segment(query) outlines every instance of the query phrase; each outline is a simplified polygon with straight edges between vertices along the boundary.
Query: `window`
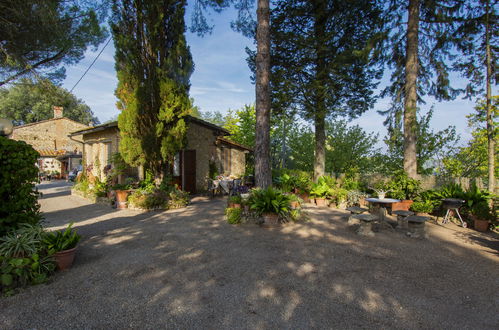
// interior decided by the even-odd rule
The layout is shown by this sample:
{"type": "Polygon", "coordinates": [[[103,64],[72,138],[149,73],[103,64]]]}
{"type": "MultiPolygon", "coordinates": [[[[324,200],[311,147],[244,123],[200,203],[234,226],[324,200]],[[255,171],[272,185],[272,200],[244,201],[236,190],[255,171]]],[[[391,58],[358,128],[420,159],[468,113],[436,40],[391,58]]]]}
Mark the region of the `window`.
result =
{"type": "Polygon", "coordinates": [[[224,147],[226,148],[222,148],[222,158],[223,170],[224,174],[231,174],[231,150],[232,149],[224,147]]]}
{"type": "Polygon", "coordinates": [[[180,176],[180,154],[178,153],[177,152],[174,158],[173,165],[173,176],[177,176],[176,177],[180,176]]]}

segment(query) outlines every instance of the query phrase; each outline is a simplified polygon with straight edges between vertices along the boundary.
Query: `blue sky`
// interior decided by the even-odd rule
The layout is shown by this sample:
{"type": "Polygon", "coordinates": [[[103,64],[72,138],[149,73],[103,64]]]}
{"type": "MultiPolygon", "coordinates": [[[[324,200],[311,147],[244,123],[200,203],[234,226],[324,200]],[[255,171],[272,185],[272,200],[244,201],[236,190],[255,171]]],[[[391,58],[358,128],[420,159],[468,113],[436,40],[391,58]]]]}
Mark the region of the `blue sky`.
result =
{"type": "MultiPolygon", "coordinates": [[[[209,17],[215,26],[212,34],[204,37],[199,37],[191,33],[187,33],[187,40],[190,46],[196,69],[191,77],[191,87],[190,94],[202,111],[217,111],[225,112],[229,109],[237,109],[246,104],[254,104],[255,94],[254,87],[250,80],[250,71],[246,63],[245,46],[254,48],[252,40],[246,38],[230,29],[230,21],[235,18],[235,11],[230,10],[219,14],[213,13],[209,17]]],[[[115,106],[116,100],[114,93],[117,83],[114,67],[114,48],[111,41],[92,68],[72,92],[91,107],[95,115],[103,122],[115,118],[119,113],[115,106]]],[[[461,135],[462,143],[471,137],[467,124],[466,115],[473,111],[474,101],[463,100],[459,98],[451,102],[445,102],[439,103],[427,98],[427,104],[421,108],[426,109],[433,105],[435,110],[432,122],[434,129],[442,129],[450,125],[456,126],[457,132],[461,135]]],[[[375,110],[385,110],[389,104],[389,99],[383,99],[378,101],[375,107],[352,122],[358,124],[368,132],[379,132],[381,137],[387,133],[382,124],[384,117],[378,114],[375,110]]],[[[63,83],[63,87],[71,89],[96,56],[97,52],[88,51],[85,57],[78,65],[67,67],[67,77],[63,83]]],[[[452,79],[462,85],[463,81],[456,76],[452,79]]],[[[190,23],[189,16],[185,22],[190,23]]]]}

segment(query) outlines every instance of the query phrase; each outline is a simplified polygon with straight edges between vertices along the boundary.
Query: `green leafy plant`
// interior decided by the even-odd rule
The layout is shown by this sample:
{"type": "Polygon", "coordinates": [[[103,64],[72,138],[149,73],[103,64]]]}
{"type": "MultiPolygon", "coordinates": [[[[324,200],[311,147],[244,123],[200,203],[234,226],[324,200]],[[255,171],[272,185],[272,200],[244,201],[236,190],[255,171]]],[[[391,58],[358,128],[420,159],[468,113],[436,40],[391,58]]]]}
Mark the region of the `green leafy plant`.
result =
{"type": "Polygon", "coordinates": [[[421,181],[408,177],[405,172],[398,172],[388,184],[390,192],[389,191],[389,196],[396,199],[407,200],[411,200],[415,199],[419,192],[421,188],[421,181]]]}
{"type": "Polygon", "coordinates": [[[227,222],[230,224],[237,224],[241,223],[241,219],[242,209],[240,208],[227,208],[226,210],[227,222]]]}
{"type": "Polygon", "coordinates": [[[182,208],[188,205],[189,201],[189,193],[181,190],[179,189],[175,186],[169,193],[168,196],[169,197],[168,202],[168,208],[172,209],[181,208],[182,208]]]}
{"type": "Polygon", "coordinates": [[[368,197],[368,195],[360,191],[356,190],[351,190],[353,191],[348,191],[346,199],[348,207],[349,206],[356,206],[360,205],[360,201],[368,197]]]}
{"type": "Polygon", "coordinates": [[[19,228],[10,232],[6,235],[0,238],[0,255],[8,257],[17,257],[22,258],[34,254],[43,249],[43,241],[45,233],[42,227],[38,224],[33,225],[31,224],[21,224],[19,228]]]}
{"type": "Polygon", "coordinates": [[[318,182],[313,184],[310,193],[311,196],[317,198],[327,198],[329,195],[332,187],[328,184],[326,180],[321,180],[321,178],[319,178],[318,182]]]}
{"type": "Polygon", "coordinates": [[[242,199],[240,195],[233,195],[228,198],[228,202],[234,204],[240,204],[242,203],[242,199]]]}
{"type": "Polygon", "coordinates": [[[50,254],[75,248],[81,237],[72,227],[74,223],[70,223],[64,231],[60,231],[48,232],[44,238],[44,242],[46,245],[50,254]]]}
{"type": "Polygon", "coordinates": [[[471,211],[472,216],[476,218],[476,219],[483,220],[491,221],[495,220],[495,216],[492,209],[491,209],[486,201],[482,201],[473,205],[473,206],[470,211],[471,211]]]}
{"type": "Polygon", "coordinates": [[[433,203],[429,200],[425,200],[427,201],[416,201],[410,206],[410,210],[414,212],[423,213],[432,213],[434,208],[434,207],[433,203]]]}
{"type": "Polygon", "coordinates": [[[348,190],[347,190],[343,188],[335,187],[337,188],[331,188],[328,193],[328,196],[332,197],[333,201],[338,204],[347,201],[348,194],[348,190]]]}
{"type": "Polygon", "coordinates": [[[265,189],[254,189],[251,194],[249,201],[250,208],[255,211],[259,215],[266,213],[275,213],[281,216],[286,217],[290,209],[290,198],[287,194],[286,196],[282,191],[269,187],[265,189]]]}
{"type": "Polygon", "coordinates": [[[146,209],[163,208],[168,208],[168,193],[164,191],[159,189],[155,189],[151,191],[147,188],[135,190],[128,198],[129,205],[136,208],[146,209]]]}
{"type": "Polygon", "coordinates": [[[112,190],[130,190],[132,188],[130,184],[124,183],[122,184],[116,184],[112,186],[112,190]]]}
{"type": "Polygon", "coordinates": [[[0,291],[8,295],[14,293],[15,288],[31,284],[36,284],[44,282],[50,273],[54,272],[55,266],[54,262],[49,254],[44,239],[46,234],[40,225],[21,224],[19,228],[10,232],[0,239],[0,291]]]}

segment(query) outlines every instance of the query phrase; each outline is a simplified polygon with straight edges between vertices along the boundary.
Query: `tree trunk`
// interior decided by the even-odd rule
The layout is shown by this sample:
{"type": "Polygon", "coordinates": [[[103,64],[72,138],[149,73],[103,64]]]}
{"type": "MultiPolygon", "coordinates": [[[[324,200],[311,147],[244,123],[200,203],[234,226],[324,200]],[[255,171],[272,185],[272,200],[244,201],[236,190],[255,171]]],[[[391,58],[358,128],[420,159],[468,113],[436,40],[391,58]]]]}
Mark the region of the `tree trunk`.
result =
{"type": "Polygon", "coordinates": [[[314,32],[316,43],[315,52],[316,59],[315,62],[316,69],[315,76],[316,74],[315,88],[316,92],[315,99],[315,148],[314,171],[314,180],[317,181],[317,179],[325,174],[325,146],[326,142],[325,123],[326,112],[325,97],[327,91],[325,88],[327,76],[327,64],[326,62],[327,50],[325,46],[325,40],[326,22],[325,13],[327,9],[324,1],[320,0],[315,2],[314,11],[315,11],[314,32]]]}
{"type": "Polygon", "coordinates": [[[404,170],[410,178],[417,178],[417,159],[416,138],[417,118],[416,120],[417,100],[417,85],[418,69],[419,65],[418,60],[418,51],[419,15],[420,7],[419,0],[410,0],[408,10],[408,22],[406,46],[405,83],[404,118],[404,157],[403,164],[404,170]]]}
{"type": "Polygon", "coordinates": [[[270,148],[270,79],[270,15],[269,0],[258,0],[257,15],[257,31],[256,36],[257,44],[256,67],[256,130],[255,153],[255,183],[257,187],[265,188],[271,185],[270,148]]]}
{"type": "Polygon", "coordinates": [[[492,71],[491,60],[490,37],[490,18],[489,14],[490,6],[490,1],[487,1],[486,6],[486,32],[485,36],[486,48],[486,87],[486,113],[487,129],[488,151],[488,191],[495,194],[495,148],[494,123],[492,115],[491,94],[491,87],[492,71]]]}

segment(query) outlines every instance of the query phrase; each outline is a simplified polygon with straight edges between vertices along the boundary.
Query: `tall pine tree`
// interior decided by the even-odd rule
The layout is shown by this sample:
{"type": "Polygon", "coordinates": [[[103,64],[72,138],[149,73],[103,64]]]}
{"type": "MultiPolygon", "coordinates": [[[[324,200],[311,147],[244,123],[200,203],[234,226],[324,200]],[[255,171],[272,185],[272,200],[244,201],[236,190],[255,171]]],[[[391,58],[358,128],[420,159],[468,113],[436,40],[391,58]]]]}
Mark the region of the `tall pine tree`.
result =
{"type": "Polygon", "coordinates": [[[495,192],[495,183],[496,133],[492,100],[492,85],[496,85],[499,81],[499,75],[497,71],[497,61],[499,53],[498,41],[499,31],[497,12],[498,0],[484,0],[474,1],[468,0],[464,19],[460,21],[456,36],[458,43],[458,48],[464,56],[460,57],[456,64],[456,68],[460,70],[469,82],[466,88],[466,95],[470,97],[482,94],[485,86],[485,93],[486,103],[485,110],[486,114],[485,118],[487,130],[488,170],[488,191],[495,192]]]}
{"type": "Polygon", "coordinates": [[[190,107],[188,93],[190,85],[189,79],[193,69],[192,59],[185,38],[184,12],[186,1],[170,0],[147,1],[143,0],[113,0],[113,14],[111,24],[116,51],[115,57],[118,82],[116,93],[118,100],[118,108],[122,111],[118,119],[121,137],[120,152],[127,163],[134,166],[143,165],[158,178],[165,174],[168,168],[167,164],[172,161],[175,154],[183,146],[187,127],[183,117],[188,114],[190,107]]]}
{"type": "Polygon", "coordinates": [[[373,91],[376,85],[372,80],[379,78],[381,71],[376,65],[375,46],[381,35],[380,5],[377,1],[359,0],[347,1],[295,0],[277,2],[272,14],[272,86],[274,106],[277,110],[285,111],[291,108],[296,108],[302,113],[305,119],[313,121],[315,128],[315,150],[314,175],[316,179],[325,173],[326,118],[339,116],[355,118],[370,108],[374,102],[373,91]]]}
{"type": "Polygon", "coordinates": [[[388,26],[391,32],[386,46],[387,64],[393,71],[391,78],[392,84],[383,91],[382,96],[391,96],[393,101],[391,109],[381,113],[387,114],[389,118],[385,122],[389,129],[401,124],[403,119],[404,145],[404,156],[403,163],[404,171],[411,177],[417,177],[417,105],[422,102],[422,96],[427,95],[434,96],[438,101],[445,100],[450,100],[456,97],[460,90],[454,89],[450,86],[448,73],[450,69],[448,60],[456,40],[453,37],[456,30],[456,20],[462,8],[463,0],[390,0],[385,8],[388,26]]]}

